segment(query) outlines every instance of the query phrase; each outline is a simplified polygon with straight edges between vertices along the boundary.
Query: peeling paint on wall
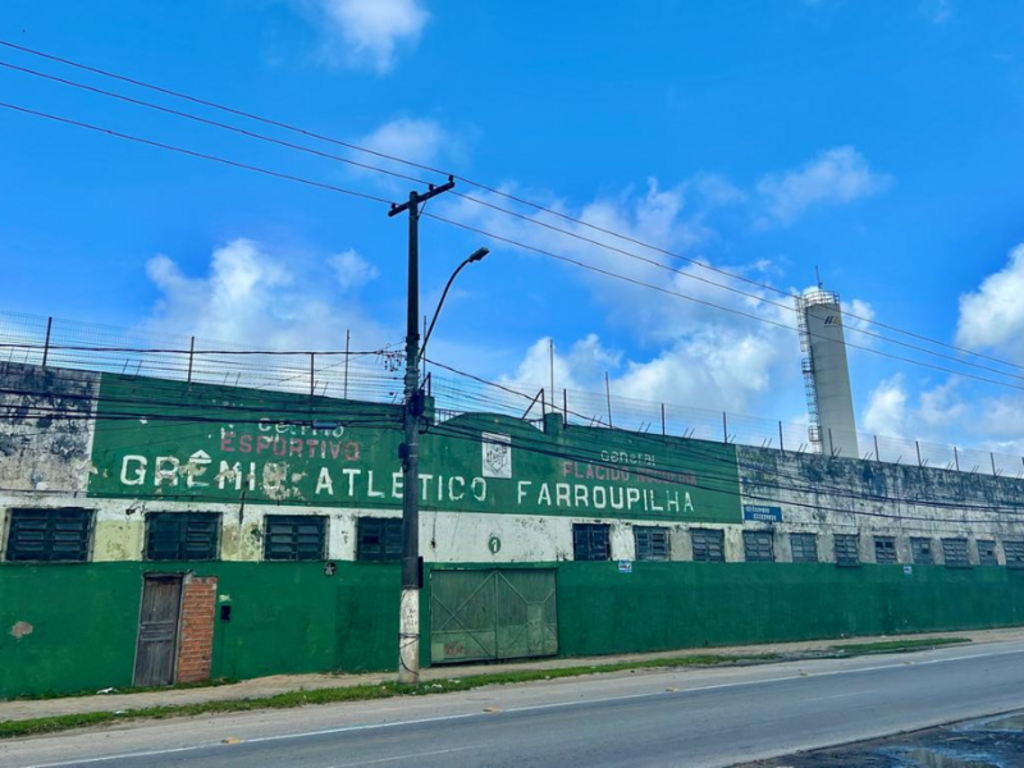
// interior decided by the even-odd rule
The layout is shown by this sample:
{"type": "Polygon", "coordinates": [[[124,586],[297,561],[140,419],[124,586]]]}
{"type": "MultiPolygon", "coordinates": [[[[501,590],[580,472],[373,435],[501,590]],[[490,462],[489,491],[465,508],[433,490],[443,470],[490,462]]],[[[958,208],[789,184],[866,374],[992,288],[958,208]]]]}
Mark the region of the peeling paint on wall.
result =
{"type": "Polygon", "coordinates": [[[24,637],[33,633],[34,629],[33,625],[24,621],[19,621],[14,624],[9,633],[12,636],[19,641],[24,637]]]}

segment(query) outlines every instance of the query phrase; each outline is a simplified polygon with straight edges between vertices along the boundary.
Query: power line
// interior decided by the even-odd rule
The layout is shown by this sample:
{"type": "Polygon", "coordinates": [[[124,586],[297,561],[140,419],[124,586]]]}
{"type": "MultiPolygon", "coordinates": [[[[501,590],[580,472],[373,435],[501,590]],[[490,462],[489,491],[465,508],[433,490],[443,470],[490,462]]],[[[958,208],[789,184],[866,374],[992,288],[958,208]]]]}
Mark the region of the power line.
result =
{"type": "MultiPolygon", "coordinates": [[[[798,332],[797,328],[786,324],[703,299],[698,298],[583,262],[579,260],[509,238],[460,222],[434,214],[425,212],[422,216],[468,231],[602,275],[664,294],[792,331],[798,332]]],[[[845,346],[914,365],[999,386],[1020,390],[1024,390],[1024,386],[1016,385],[904,357],[869,347],[845,342],[845,346]]],[[[809,335],[833,341],[822,335],[811,333],[809,335]]]]}
{"type": "MultiPolygon", "coordinates": [[[[230,114],[300,134],[315,139],[431,173],[452,177],[471,186],[589,229],[691,264],[696,267],[793,299],[800,297],[796,294],[728,270],[723,269],[598,225],[464,176],[305,129],[298,126],[157,85],[8,41],[0,39],[0,45],[28,54],[230,114]]],[[[1021,370],[1023,366],[869,318],[846,312],[847,317],[957,352],[1021,370]]],[[[578,235],[463,193],[456,193],[460,197],[574,237],[578,235]]],[[[364,166],[369,169],[423,183],[427,182],[373,166],[364,166]]],[[[152,104],[156,108],[214,124],[209,121],[152,104]]],[[[731,286],[704,280],[712,285],[742,293],[731,286]]],[[[110,95],[140,104],[144,102],[115,94],[110,95]]],[[[335,160],[360,165],[350,159],[330,156],[335,160]]],[[[255,135],[236,127],[220,126],[250,135],[255,135]]],[[[98,92],[104,91],[88,86],[79,86],[98,92]]],[[[878,336],[894,343],[901,343],[885,336],[878,336]]],[[[296,147],[306,151],[317,153],[315,149],[296,147]]],[[[40,73],[42,77],[64,80],[40,73]]],[[[265,136],[267,140],[288,144],[265,136]]],[[[760,301],[768,300],[755,295],[760,301]]],[[[596,242],[601,248],[606,245],[596,242]]]]}
{"type": "Polygon", "coordinates": [[[374,195],[353,190],[338,186],[268,169],[181,147],[117,131],[85,122],[5,102],[0,101],[0,107],[14,111],[85,129],[145,145],[254,172],[273,177],[389,205],[393,202],[374,195]]]}
{"type": "MultiPolygon", "coordinates": [[[[391,201],[374,195],[353,190],[220,157],[117,131],[100,126],[0,101],[0,107],[90,130],[141,144],[223,164],[306,185],[390,205],[391,201]]],[[[514,246],[553,258],[586,270],[631,283],[635,285],[743,317],[793,331],[798,330],[786,324],[682,293],[610,271],[590,264],[483,230],[461,222],[425,212],[422,215],[514,246]]],[[[945,373],[995,385],[1024,390],[1024,386],[1019,386],[889,353],[866,346],[845,342],[845,346],[945,373]]],[[[1024,380],[1024,376],[996,371],[987,367],[959,361],[962,364],[980,368],[1008,377],[1024,380]]],[[[953,359],[939,353],[912,347],[928,353],[953,359]]],[[[839,343],[831,338],[811,333],[834,343],[839,343]]]]}
{"type": "MultiPolygon", "coordinates": [[[[0,66],[12,70],[104,96],[176,116],[304,153],[424,185],[429,182],[418,178],[283,140],[175,109],[0,60],[0,66]]],[[[798,309],[791,304],[772,300],[761,295],[703,277],[641,255],[548,223],[476,197],[453,191],[453,195],[476,204],[619,255],[639,261],[689,280],[695,280],[789,312],[798,313],[798,309]]],[[[1010,373],[896,339],[862,328],[847,325],[847,330],[963,365],[1024,381],[1024,376],[1010,373]]],[[[694,264],[704,265],[697,260],[685,259],[694,264]]],[[[1020,367],[1010,363],[1002,362],[1003,366],[1020,367]]],[[[608,234],[615,234],[606,230],[600,230],[608,234]]],[[[848,317],[859,317],[848,313],[848,317]]]]}

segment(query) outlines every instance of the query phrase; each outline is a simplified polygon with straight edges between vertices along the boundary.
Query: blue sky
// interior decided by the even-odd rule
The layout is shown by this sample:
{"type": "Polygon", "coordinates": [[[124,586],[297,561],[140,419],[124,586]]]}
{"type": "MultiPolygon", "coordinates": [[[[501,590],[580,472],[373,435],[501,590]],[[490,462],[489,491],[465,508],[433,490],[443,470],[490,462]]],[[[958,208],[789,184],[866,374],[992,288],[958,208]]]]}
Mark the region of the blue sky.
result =
{"type": "MultiPolygon", "coordinates": [[[[160,84],[464,175],[656,246],[788,291],[813,285],[815,265],[853,313],[1024,366],[1024,144],[1024,5],[994,0],[778,0],[761,2],[467,3],[439,0],[185,0],[173,3],[85,3],[7,0],[0,11],[0,38],[160,84]]],[[[0,161],[5,181],[0,212],[0,259],[4,266],[4,309],[284,348],[339,348],[348,328],[360,349],[402,339],[406,227],[382,206],[0,110],[0,161]]],[[[494,253],[461,276],[438,325],[431,355],[483,376],[539,387],[548,379],[547,337],[556,343],[558,387],[600,390],[606,370],[618,395],[797,421],[805,416],[798,343],[792,331],[595,275],[434,221],[423,226],[423,306],[431,308],[453,267],[481,243],[494,253]]],[[[1009,383],[991,385],[854,349],[851,364],[859,424],[868,431],[1024,453],[1024,370],[973,359],[1012,374],[999,376],[857,335],[849,319],[848,341],[1009,383]]],[[[8,70],[0,70],[0,100],[396,200],[406,197],[410,184],[264,144],[8,70]]],[[[677,275],[455,198],[436,200],[428,210],[475,227],[789,326],[792,312],[691,279],[694,273],[776,300],[774,294],[559,219],[544,220],[682,270],[677,275]]],[[[4,48],[0,60],[151,99],[154,95],[4,48]]],[[[459,190],[508,206],[509,201],[460,185],[459,190]]]]}

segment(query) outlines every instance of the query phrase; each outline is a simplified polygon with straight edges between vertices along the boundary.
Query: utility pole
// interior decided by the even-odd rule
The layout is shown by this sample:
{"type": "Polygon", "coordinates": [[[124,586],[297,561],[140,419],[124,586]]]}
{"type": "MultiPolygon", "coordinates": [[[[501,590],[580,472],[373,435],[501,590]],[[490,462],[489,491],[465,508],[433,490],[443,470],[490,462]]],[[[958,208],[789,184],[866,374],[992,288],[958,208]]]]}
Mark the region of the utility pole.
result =
{"type": "Polygon", "coordinates": [[[450,176],[448,182],[440,186],[431,185],[426,193],[410,192],[408,202],[392,206],[388,217],[409,211],[407,327],[404,415],[404,442],[399,450],[403,473],[403,501],[402,534],[403,544],[399,639],[399,683],[414,684],[419,682],[420,658],[420,595],[423,579],[422,565],[419,553],[419,426],[424,407],[424,398],[419,382],[419,249],[418,234],[421,204],[454,188],[454,179],[450,176]]]}

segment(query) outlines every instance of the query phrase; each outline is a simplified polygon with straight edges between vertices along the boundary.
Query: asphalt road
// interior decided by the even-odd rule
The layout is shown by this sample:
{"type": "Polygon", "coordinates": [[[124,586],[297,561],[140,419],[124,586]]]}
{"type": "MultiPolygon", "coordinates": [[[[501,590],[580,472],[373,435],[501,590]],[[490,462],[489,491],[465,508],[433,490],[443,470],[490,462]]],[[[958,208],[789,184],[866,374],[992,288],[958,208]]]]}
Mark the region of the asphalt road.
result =
{"type": "Polygon", "coordinates": [[[505,766],[723,766],[940,724],[1024,707],[1024,641],[910,654],[777,664],[752,667],[636,673],[483,689],[464,693],[131,725],[0,743],[0,766],[213,766],[343,768],[358,766],[434,767],[505,766]]]}

